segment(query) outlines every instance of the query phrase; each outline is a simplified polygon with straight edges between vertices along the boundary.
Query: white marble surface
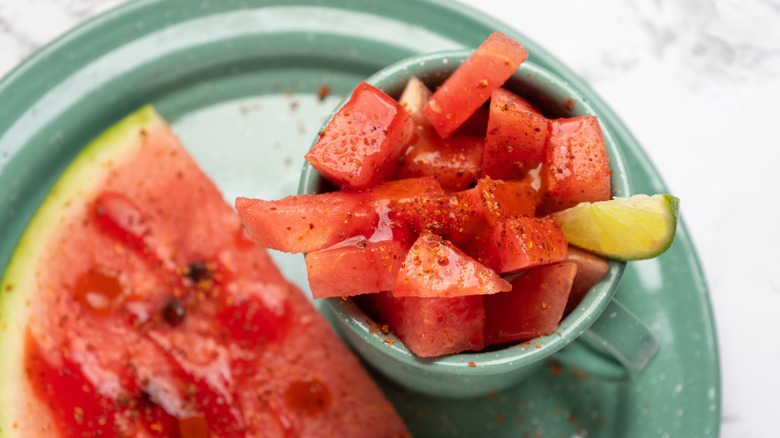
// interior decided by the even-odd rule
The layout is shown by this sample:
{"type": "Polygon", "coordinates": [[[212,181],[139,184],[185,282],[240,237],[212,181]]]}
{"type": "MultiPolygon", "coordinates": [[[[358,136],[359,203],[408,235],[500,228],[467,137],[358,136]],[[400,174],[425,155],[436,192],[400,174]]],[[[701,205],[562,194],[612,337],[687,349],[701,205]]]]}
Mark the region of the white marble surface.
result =
{"type": "MultiPolygon", "coordinates": [[[[780,279],[773,274],[780,261],[775,251],[780,244],[777,222],[780,212],[776,196],[780,188],[780,140],[774,131],[780,110],[780,0],[695,0],[673,1],[605,0],[597,3],[566,0],[531,2],[464,0],[467,4],[503,20],[539,42],[583,77],[620,115],[647,150],[672,192],[682,199],[682,214],[697,247],[707,278],[716,317],[721,357],[723,391],[722,437],[777,437],[776,415],[780,402],[780,338],[776,329],[780,306],[780,279]]],[[[120,0],[0,0],[0,76],[6,73],[36,49],[91,16],[124,1],[120,0]]]]}

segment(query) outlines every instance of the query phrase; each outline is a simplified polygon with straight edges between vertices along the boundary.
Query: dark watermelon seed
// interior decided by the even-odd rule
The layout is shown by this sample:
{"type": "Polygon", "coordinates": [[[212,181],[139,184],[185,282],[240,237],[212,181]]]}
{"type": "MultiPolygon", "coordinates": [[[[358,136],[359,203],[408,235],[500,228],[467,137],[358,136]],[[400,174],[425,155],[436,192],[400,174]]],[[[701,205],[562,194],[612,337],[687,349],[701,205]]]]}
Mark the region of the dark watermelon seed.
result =
{"type": "Polygon", "coordinates": [[[191,280],[196,283],[206,280],[211,279],[212,272],[208,265],[204,262],[200,261],[192,262],[188,267],[186,276],[191,280]]]}
{"type": "Polygon", "coordinates": [[[165,321],[174,326],[178,325],[183,322],[186,312],[184,307],[179,299],[174,297],[170,298],[162,309],[163,317],[165,321]]]}

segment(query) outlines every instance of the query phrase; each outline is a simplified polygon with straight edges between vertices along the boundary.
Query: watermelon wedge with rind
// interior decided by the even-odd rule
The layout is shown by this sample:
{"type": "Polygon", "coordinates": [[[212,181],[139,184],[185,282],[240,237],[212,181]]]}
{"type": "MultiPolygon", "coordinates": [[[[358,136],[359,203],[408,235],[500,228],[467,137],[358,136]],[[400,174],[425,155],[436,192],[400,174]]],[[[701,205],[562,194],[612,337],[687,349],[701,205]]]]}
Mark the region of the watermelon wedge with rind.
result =
{"type": "MultiPolygon", "coordinates": [[[[23,365],[25,330],[32,308],[29,301],[31,297],[23,292],[35,289],[34,271],[30,269],[42,255],[46,247],[43,243],[49,240],[58,233],[57,227],[51,225],[67,221],[82,212],[87,206],[77,200],[91,198],[100,188],[106,173],[104,165],[111,162],[118,163],[136,150],[140,144],[138,137],[143,130],[152,131],[165,123],[151,106],[146,106],[111,127],[94,140],[77,156],[48,193],[18,243],[0,283],[0,348],[2,355],[0,362],[0,392],[5,395],[16,394],[20,400],[23,395],[31,396],[23,365]]],[[[21,408],[26,409],[33,407],[17,406],[17,400],[0,395],[0,437],[15,429],[12,413],[21,408]]],[[[42,410],[38,414],[45,418],[49,415],[42,410]]],[[[35,417],[34,413],[30,412],[30,417],[35,417]]]]}
{"type": "MultiPolygon", "coordinates": [[[[159,315],[150,328],[153,336],[123,328],[132,338],[111,338],[112,346],[97,345],[96,351],[135,351],[139,340],[155,348],[182,335],[188,348],[176,354],[157,348],[167,356],[147,362],[127,354],[127,363],[155,378],[155,364],[179,361],[178,371],[195,376],[198,392],[232,382],[243,383],[224,393],[231,397],[201,409],[233,413],[242,405],[244,425],[263,427],[265,436],[344,432],[358,436],[378,427],[389,436],[406,436],[407,432],[396,413],[352,356],[302,294],[284,280],[266,252],[254,247],[241,230],[240,220],[181,146],[173,132],[152,107],[145,107],[108,129],[80,153],[55,184],[23,233],[0,285],[0,436],[55,436],[63,409],[52,411],[47,405],[57,406],[65,397],[43,398],[24,371],[42,357],[56,369],[59,365],[48,358],[66,358],[86,376],[95,376],[96,362],[80,361],[67,348],[81,345],[72,333],[91,334],[102,340],[100,330],[87,331],[91,327],[106,327],[103,317],[93,316],[73,296],[72,284],[87,263],[108,263],[123,256],[137,263],[119,274],[134,280],[152,270],[178,272],[196,257],[212,257],[220,266],[224,288],[190,309],[182,322],[170,327],[159,315]],[[120,243],[106,247],[112,236],[100,233],[98,204],[107,191],[126,195],[144,212],[149,232],[143,235],[144,252],[120,243]],[[238,371],[220,381],[197,378],[199,370],[224,370],[224,360],[198,362],[180,360],[204,350],[222,354],[242,348],[235,360],[245,362],[253,341],[274,347],[256,350],[256,362],[249,362],[252,372],[238,371]],[[302,407],[317,414],[291,410],[284,390],[312,383],[318,388],[331,388],[325,406],[306,404],[302,407]],[[256,306],[258,297],[262,305],[292,322],[267,338],[254,335],[257,324],[263,325],[266,315],[256,306]],[[62,309],[77,309],[63,330],[51,330],[61,323],[62,309]],[[143,269],[144,258],[153,258],[162,262],[143,269]],[[29,339],[35,337],[37,350],[27,350],[29,339]],[[30,363],[28,351],[44,352],[30,363]],[[225,308],[229,310],[227,322],[218,319],[225,308]],[[71,281],[60,285],[47,282],[51,279],[71,281]],[[66,251],[80,244],[83,251],[66,251]],[[200,318],[216,314],[215,321],[200,318]],[[108,254],[108,259],[92,258],[108,254]],[[243,338],[232,336],[236,330],[243,338]]],[[[170,415],[182,418],[182,412],[153,400],[170,415]]],[[[95,384],[93,389],[107,398],[106,387],[95,384]]],[[[230,424],[211,422],[209,426],[230,430],[230,424]]],[[[146,301],[142,304],[158,312],[162,306],[146,301]]],[[[168,276],[146,282],[160,286],[168,276]]],[[[132,432],[143,432],[144,424],[134,424],[132,432]]],[[[145,284],[130,283],[134,294],[145,284]]],[[[216,433],[220,435],[242,436],[238,433],[216,433]]],[[[164,377],[172,369],[162,367],[164,377]]]]}

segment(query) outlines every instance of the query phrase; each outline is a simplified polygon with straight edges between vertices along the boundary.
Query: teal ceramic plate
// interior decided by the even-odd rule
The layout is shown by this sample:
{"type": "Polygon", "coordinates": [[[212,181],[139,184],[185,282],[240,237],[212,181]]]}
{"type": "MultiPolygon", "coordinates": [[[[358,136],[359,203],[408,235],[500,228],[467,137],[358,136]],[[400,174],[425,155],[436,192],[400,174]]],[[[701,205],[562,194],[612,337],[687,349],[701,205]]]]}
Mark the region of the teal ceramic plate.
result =
{"type": "MultiPolygon", "coordinates": [[[[357,82],[385,66],[413,53],[477,46],[492,31],[501,30],[526,44],[534,62],[555,71],[580,89],[599,108],[626,151],[636,192],[654,193],[667,191],[652,164],[622,123],[587,86],[537,44],[507,26],[447,0],[416,1],[322,0],[178,0],[143,0],[128,4],[86,23],[35,54],[0,82],[0,265],[3,270],[24,227],[61,170],[93,136],[144,103],[154,103],[231,201],[237,194],[273,198],[295,193],[304,153],[324,118],[357,82]]],[[[720,403],[718,354],[707,289],[688,233],[682,224],[675,245],[659,259],[630,264],[616,296],[649,325],[662,344],[660,353],[639,380],[632,382],[600,379],[579,370],[553,363],[518,387],[480,399],[452,401],[421,397],[379,380],[384,389],[417,436],[590,436],[609,437],[718,436],[720,403]]],[[[300,257],[277,256],[288,276],[304,287],[307,282],[300,257]]]]}

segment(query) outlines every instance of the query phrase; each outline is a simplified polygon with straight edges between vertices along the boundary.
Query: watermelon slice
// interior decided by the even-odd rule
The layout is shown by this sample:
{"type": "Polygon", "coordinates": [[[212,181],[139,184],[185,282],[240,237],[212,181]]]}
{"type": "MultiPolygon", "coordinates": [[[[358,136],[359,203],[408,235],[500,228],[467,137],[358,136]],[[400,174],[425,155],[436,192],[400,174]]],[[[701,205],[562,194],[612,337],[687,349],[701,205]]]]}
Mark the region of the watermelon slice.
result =
{"type": "Polygon", "coordinates": [[[98,138],[79,155],[55,185],[25,231],[0,284],[0,435],[37,436],[294,436],[408,436],[408,432],[390,404],[304,296],[284,279],[269,257],[245,236],[238,218],[154,110],[149,106],[127,117],[98,138]]]}

